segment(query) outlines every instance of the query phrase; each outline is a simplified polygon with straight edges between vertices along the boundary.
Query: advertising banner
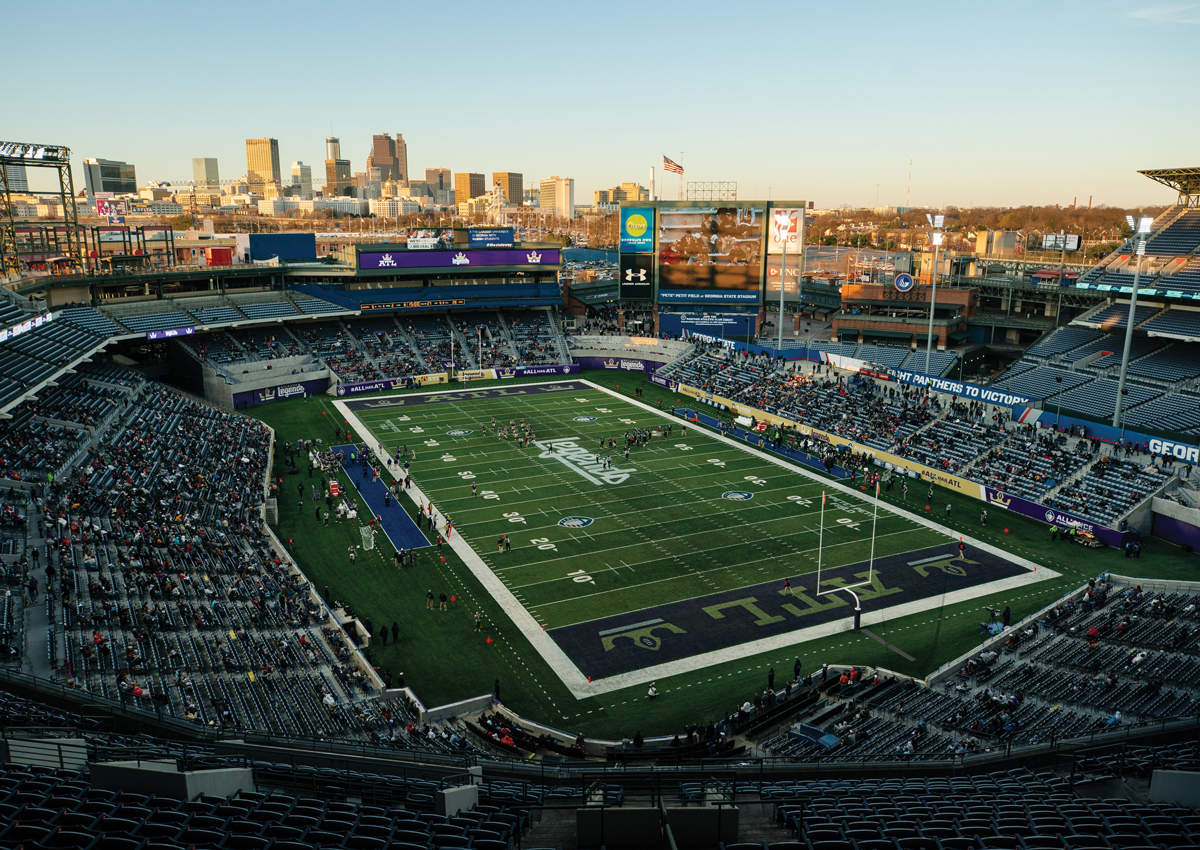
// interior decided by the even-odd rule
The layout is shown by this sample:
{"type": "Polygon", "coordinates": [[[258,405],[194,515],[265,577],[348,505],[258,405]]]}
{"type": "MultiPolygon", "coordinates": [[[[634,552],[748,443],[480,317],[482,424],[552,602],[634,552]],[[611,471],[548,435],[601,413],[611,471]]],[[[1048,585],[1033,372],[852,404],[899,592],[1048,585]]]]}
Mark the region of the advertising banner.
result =
{"type": "Polygon", "coordinates": [[[336,393],[339,397],[360,395],[379,392],[384,392],[402,389],[410,385],[411,378],[392,378],[358,383],[342,383],[337,386],[336,393]]]}
{"type": "Polygon", "coordinates": [[[657,375],[650,375],[649,380],[653,383],[666,388],[672,391],[677,391],[680,386],[679,382],[660,377],[657,375]]]}
{"type": "Polygon", "coordinates": [[[473,248],[503,247],[510,248],[514,246],[514,228],[468,228],[468,247],[473,248]]]}
{"type": "Polygon", "coordinates": [[[496,377],[502,379],[518,377],[539,376],[550,376],[574,374],[578,374],[580,368],[578,364],[571,364],[567,365],[546,365],[522,367],[508,367],[495,369],[496,377]]]}
{"type": "Polygon", "coordinates": [[[1034,399],[1021,395],[1007,392],[1001,389],[991,388],[910,371],[887,367],[887,371],[894,381],[914,386],[927,387],[938,392],[957,395],[960,400],[964,398],[996,405],[1010,406],[1027,405],[1034,399]]]}
{"type": "Polygon", "coordinates": [[[454,233],[452,229],[427,228],[423,229],[408,229],[407,234],[408,250],[442,250],[452,248],[454,241],[454,233]]]}
{"type": "Polygon", "coordinates": [[[665,363],[640,359],[613,357],[579,357],[575,359],[581,368],[647,372],[653,372],[665,363]]]}
{"type": "Polygon", "coordinates": [[[760,294],[757,290],[751,291],[717,291],[695,290],[667,290],[659,288],[658,301],[664,303],[679,303],[683,302],[713,304],[750,304],[757,305],[760,299],[760,294]]]}
{"type": "Polygon", "coordinates": [[[623,208],[620,212],[620,252],[640,253],[653,251],[654,229],[654,208],[623,208]]]}
{"type": "Polygon", "coordinates": [[[762,207],[739,206],[714,207],[701,203],[684,203],[679,206],[659,209],[658,274],[660,289],[670,291],[695,290],[705,294],[722,294],[726,292],[752,296],[746,303],[757,302],[762,280],[765,211],[762,207]]]}
{"type": "Polygon", "coordinates": [[[1074,528],[1091,533],[1098,539],[1111,546],[1118,547],[1123,545],[1124,535],[1120,532],[1066,512],[1061,511],[988,487],[984,487],[987,503],[1037,520],[1056,525],[1061,528],[1074,528]]]}
{"type": "Polygon", "coordinates": [[[496,373],[494,369],[471,369],[469,370],[461,370],[456,373],[456,378],[461,381],[484,380],[496,379],[496,373]]]}
{"type": "Polygon", "coordinates": [[[328,378],[321,378],[316,380],[284,384],[272,387],[233,394],[233,401],[235,408],[265,403],[277,400],[300,397],[327,392],[328,384],[328,378]]]}
{"type": "Polygon", "coordinates": [[[782,254],[786,248],[787,253],[795,253],[799,255],[803,238],[804,210],[795,208],[779,208],[770,210],[771,216],[767,230],[767,254],[782,254]]]}
{"type": "Polygon", "coordinates": [[[495,249],[495,250],[380,252],[365,252],[359,254],[359,268],[365,270],[390,270],[406,268],[441,268],[515,266],[552,266],[560,264],[560,249],[540,249],[518,250],[495,249]]]}
{"type": "Polygon", "coordinates": [[[790,248],[786,257],[775,254],[768,256],[766,271],[766,290],[768,294],[774,293],[777,302],[781,277],[785,280],[785,298],[795,299],[800,293],[800,275],[802,258],[798,250],[793,254],[790,248]],[[786,259],[786,276],[784,265],[786,259]]]}
{"type": "Polygon", "coordinates": [[[619,274],[619,297],[623,300],[635,300],[650,301],[653,296],[653,253],[622,253],[620,257],[619,274]]]}
{"type": "Polygon", "coordinates": [[[432,373],[415,376],[415,382],[422,385],[449,383],[448,373],[443,372],[432,373]]]}
{"type": "Polygon", "coordinates": [[[146,339],[150,340],[170,338],[195,334],[196,330],[194,326],[154,331],[147,332],[146,339]]]}

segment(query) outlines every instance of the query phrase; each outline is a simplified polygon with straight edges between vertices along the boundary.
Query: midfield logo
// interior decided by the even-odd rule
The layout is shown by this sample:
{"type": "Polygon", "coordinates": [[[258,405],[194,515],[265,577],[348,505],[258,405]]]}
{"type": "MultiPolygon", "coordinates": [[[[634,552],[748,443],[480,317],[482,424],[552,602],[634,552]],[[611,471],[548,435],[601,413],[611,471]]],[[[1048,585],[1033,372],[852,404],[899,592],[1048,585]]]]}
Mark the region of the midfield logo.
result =
{"type": "Polygon", "coordinates": [[[619,484],[625,482],[636,469],[632,468],[603,468],[602,464],[596,462],[595,453],[579,445],[575,439],[556,439],[558,440],[536,441],[534,445],[541,450],[540,458],[554,458],[570,469],[598,486],[606,484],[619,484]]]}

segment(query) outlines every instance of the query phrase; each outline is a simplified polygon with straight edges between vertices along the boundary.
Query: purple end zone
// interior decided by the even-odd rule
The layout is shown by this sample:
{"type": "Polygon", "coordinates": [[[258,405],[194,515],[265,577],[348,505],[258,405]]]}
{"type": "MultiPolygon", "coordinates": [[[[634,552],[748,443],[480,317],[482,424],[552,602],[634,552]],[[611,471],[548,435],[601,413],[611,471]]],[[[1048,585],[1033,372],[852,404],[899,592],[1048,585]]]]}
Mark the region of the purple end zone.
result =
{"type": "Polygon", "coordinates": [[[448,391],[390,396],[371,399],[347,400],[343,402],[349,410],[357,412],[378,409],[388,409],[475,400],[531,396],[535,395],[592,390],[595,388],[577,381],[564,381],[558,383],[529,385],[499,386],[472,390],[448,391]]]}
{"type": "MultiPolygon", "coordinates": [[[[783,593],[782,581],[714,594],[593,621],[556,628],[548,632],[585,675],[597,678],[619,674],[853,616],[853,599],[847,592],[814,597],[816,572],[792,578],[792,594],[783,593]]],[[[876,559],[873,583],[856,589],[865,614],[928,598],[932,610],[938,598],[947,593],[1022,574],[1026,570],[990,554],[968,546],[965,561],[958,559],[958,543],[948,544],[876,559]]],[[[867,561],[822,572],[822,590],[864,582],[869,574],[867,561]]]]}

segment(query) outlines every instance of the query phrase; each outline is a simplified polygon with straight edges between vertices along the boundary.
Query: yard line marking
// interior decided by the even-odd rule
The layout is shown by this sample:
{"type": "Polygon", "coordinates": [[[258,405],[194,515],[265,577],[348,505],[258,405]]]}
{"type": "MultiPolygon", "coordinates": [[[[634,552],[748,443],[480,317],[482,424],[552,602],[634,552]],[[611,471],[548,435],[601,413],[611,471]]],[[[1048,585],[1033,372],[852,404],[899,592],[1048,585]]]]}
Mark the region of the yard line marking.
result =
{"type": "Polygon", "coordinates": [[[599,636],[604,636],[638,628],[640,628],[664,622],[660,617],[618,627],[605,630],[598,632],[599,636]]]}

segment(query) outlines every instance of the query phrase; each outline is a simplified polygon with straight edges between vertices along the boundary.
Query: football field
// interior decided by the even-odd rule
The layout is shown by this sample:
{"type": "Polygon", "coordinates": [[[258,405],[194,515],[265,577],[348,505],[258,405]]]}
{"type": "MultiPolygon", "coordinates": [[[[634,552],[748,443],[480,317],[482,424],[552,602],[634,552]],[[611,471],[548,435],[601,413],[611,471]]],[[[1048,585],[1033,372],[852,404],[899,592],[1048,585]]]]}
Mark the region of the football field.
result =
{"type": "Polygon", "coordinates": [[[911,486],[912,513],[875,503],[866,492],[832,481],[736,440],[689,425],[680,417],[619,396],[581,379],[391,396],[336,403],[362,436],[394,458],[401,446],[417,453],[410,470],[416,487],[401,504],[412,514],[418,501],[432,501],[439,515],[454,520],[450,543],[576,696],[589,695],[850,629],[857,601],[865,626],[1058,575],[969,539],[961,556],[958,535],[925,512],[924,484],[911,486]],[[524,420],[537,438],[526,448],[496,432],[524,420]],[[626,434],[650,430],[647,443],[626,448],[626,434]]]}

